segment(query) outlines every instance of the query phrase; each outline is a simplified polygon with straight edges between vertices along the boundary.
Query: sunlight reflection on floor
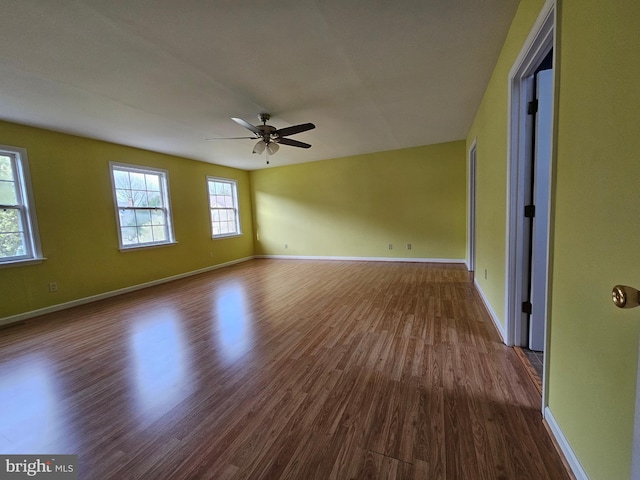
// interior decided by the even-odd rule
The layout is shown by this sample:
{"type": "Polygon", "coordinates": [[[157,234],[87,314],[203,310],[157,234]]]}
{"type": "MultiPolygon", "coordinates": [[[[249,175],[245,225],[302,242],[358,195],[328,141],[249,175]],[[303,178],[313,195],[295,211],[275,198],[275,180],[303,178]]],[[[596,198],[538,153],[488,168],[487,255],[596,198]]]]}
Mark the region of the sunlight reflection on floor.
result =
{"type": "Polygon", "coordinates": [[[64,433],[60,395],[55,384],[55,376],[44,358],[29,356],[18,358],[14,365],[5,365],[0,372],[0,435],[10,441],[10,449],[3,449],[3,453],[43,453],[49,451],[52,445],[56,445],[56,453],[66,450],[60,437],[65,436],[65,443],[70,440],[64,433]]]}
{"type": "Polygon", "coordinates": [[[135,390],[139,412],[147,419],[155,419],[165,413],[185,397],[188,392],[190,360],[179,321],[173,310],[165,309],[151,313],[153,317],[146,321],[138,321],[133,327],[131,338],[131,349],[135,371],[135,390]]]}
{"type": "Polygon", "coordinates": [[[249,313],[247,305],[248,301],[244,285],[238,281],[223,285],[216,291],[213,299],[215,303],[215,322],[214,333],[217,345],[223,360],[227,362],[236,362],[249,352],[253,341],[253,320],[249,313]]]}

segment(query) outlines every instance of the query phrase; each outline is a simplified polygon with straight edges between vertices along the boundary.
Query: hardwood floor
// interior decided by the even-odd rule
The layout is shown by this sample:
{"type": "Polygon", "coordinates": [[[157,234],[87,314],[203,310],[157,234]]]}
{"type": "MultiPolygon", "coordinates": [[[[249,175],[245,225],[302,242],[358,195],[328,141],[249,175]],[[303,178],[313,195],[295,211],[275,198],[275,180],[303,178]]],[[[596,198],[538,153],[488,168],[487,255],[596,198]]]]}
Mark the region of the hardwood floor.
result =
{"type": "Polygon", "coordinates": [[[501,343],[463,266],[375,262],[255,260],[239,265],[49,315],[0,331],[0,453],[78,454],[81,479],[517,479],[569,479],[541,421],[540,398],[514,351],[501,343]]]}

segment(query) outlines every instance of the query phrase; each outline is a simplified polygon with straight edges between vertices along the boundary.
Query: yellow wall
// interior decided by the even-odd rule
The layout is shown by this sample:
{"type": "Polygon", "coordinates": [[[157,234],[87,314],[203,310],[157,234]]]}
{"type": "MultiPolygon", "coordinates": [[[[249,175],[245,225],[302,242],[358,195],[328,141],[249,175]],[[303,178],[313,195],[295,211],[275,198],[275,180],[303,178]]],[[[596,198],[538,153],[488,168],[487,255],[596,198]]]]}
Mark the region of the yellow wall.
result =
{"type": "Polygon", "coordinates": [[[20,125],[0,121],[0,144],[27,148],[27,152],[43,253],[47,260],[40,264],[0,269],[0,319],[6,317],[199,269],[253,255],[253,236],[248,172],[20,125]],[[156,167],[168,170],[175,233],[177,245],[120,252],[110,179],[109,161],[156,167]],[[210,234],[206,175],[211,175],[237,179],[243,236],[212,241],[210,234]],[[48,285],[52,281],[58,282],[59,292],[49,293],[48,285]]]}
{"type": "Polygon", "coordinates": [[[467,138],[467,149],[477,139],[476,196],[476,279],[491,304],[494,311],[504,328],[506,321],[504,311],[505,298],[506,236],[507,160],[507,141],[508,75],[544,3],[544,0],[522,0],[514,18],[495,68],[467,138]],[[488,278],[483,278],[486,269],[488,278]]]}
{"type": "MultiPolygon", "coordinates": [[[[556,77],[557,115],[554,134],[556,141],[552,261],[548,389],[550,410],[589,478],[596,480],[630,479],[630,469],[640,318],[637,310],[619,311],[610,302],[611,287],[617,283],[639,286],[640,257],[638,253],[640,198],[636,173],[640,156],[640,136],[638,130],[640,91],[637,86],[640,70],[637,53],[640,49],[640,5],[634,0],[607,2],[596,0],[563,0],[558,2],[556,77]]],[[[477,194],[477,271],[489,270],[488,280],[478,275],[478,281],[503,323],[505,294],[506,170],[508,79],[509,72],[544,2],[540,0],[522,0],[490,82],[467,139],[467,148],[477,136],[478,151],[477,194]]]]}
{"type": "Polygon", "coordinates": [[[255,228],[257,236],[256,253],[274,255],[465,259],[465,145],[463,141],[370,154],[250,172],[254,196],[255,228]],[[409,242],[413,249],[406,249],[409,242]]]}

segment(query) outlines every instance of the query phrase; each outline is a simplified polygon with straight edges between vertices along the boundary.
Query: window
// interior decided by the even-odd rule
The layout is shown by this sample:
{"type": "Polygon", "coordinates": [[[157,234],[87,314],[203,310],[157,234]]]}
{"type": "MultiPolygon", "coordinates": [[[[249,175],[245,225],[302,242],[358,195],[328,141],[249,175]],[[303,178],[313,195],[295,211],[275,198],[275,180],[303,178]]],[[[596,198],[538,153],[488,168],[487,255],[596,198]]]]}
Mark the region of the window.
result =
{"type": "Polygon", "coordinates": [[[234,180],[208,177],[208,187],[212,236],[213,238],[227,236],[237,235],[241,234],[238,209],[237,192],[237,182],[234,180]]]}
{"type": "Polygon", "coordinates": [[[37,260],[42,260],[37,228],[34,204],[31,192],[26,150],[14,147],[0,146],[0,265],[37,260]]]}
{"type": "Polygon", "coordinates": [[[171,221],[171,216],[168,192],[168,176],[165,170],[113,163],[110,163],[112,175],[112,181],[119,231],[120,248],[122,249],[175,243],[171,221]]]}

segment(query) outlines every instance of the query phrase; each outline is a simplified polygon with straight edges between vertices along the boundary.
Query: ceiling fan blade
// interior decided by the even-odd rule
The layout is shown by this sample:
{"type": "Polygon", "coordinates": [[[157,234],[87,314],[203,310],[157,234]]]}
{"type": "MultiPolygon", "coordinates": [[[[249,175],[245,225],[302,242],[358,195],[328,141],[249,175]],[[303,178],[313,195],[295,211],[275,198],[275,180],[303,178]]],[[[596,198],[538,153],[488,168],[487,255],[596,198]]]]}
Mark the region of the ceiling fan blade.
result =
{"type": "Polygon", "coordinates": [[[205,139],[207,141],[227,140],[246,139],[256,139],[256,137],[217,137],[213,138],[209,138],[205,139]]]}
{"type": "Polygon", "coordinates": [[[303,148],[307,149],[311,147],[311,145],[306,143],[291,139],[285,138],[278,138],[280,139],[276,139],[277,143],[296,147],[303,148]]]}
{"type": "Polygon", "coordinates": [[[281,137],[283,137],[310,130],[315,128],[315,125],[312,123],[307,123],[303,124],[297,125],[276,130],[275,134],[281,137]]]}
{"type": "Polygon", "coordinates": [[[233,122],[234,121],[245,128],[251,131],[257,135],[262,135],[262,132],[255,126],[251,124],[240,118],[232,117],[233,122]]]}

